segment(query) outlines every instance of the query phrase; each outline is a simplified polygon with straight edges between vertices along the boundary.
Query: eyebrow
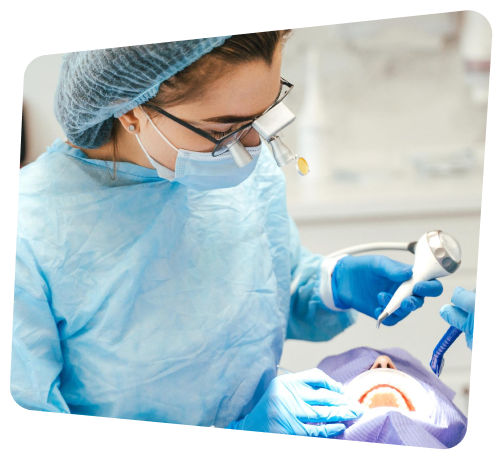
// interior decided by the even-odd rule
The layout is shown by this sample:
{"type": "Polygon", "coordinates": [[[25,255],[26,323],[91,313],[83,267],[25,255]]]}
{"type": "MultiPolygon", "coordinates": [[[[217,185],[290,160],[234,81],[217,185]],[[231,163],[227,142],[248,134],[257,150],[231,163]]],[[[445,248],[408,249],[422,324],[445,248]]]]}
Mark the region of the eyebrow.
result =
{"type": "Polygon", "coordinates": [[[237,123],[241,122],[250,121],[258,117],[264,113],[262,112],[256,114],[244,116],[235,116],[231,115],[215,117],[204,119],[201,121],[207,122],[230,123],[237,123]]]}
{"type": "MultiPolygon", "coordinates": [[[[209,118],[201,120],[204,122],[231,123],[238,123],[242,122],[251,121],[260,116],[264,114],[264,110],[262,112],[255,114],[244,116],[237,116],[229,115],[209,118]]],[[[266,111],[273,105],[277,102],[281,94],[283,86],[283,84],[280,80],[280,88],[278,93],[274,101],[266,110],[266,111]]]]}

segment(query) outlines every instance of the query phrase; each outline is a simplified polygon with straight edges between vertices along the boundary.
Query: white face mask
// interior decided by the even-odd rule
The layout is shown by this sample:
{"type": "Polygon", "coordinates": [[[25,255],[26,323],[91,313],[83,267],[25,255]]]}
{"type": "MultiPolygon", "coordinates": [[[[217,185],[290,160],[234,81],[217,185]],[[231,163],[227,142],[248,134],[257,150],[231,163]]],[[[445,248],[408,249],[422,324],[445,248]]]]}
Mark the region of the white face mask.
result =
{"type": "MultiPolygon", "coordinates": [[[[178,182],[190,188],[202,191],[233,187],[237,186],[249,177],[255,168],[262,147],[260,143],[257,147],[245,147],[253,159],[249,164],[243,167],[238,167],[228,150],[215,157],[208,153],[195,152],[176,148],[160,131],[153,122],[147,113],[140,107],[143,112],[156,131],[166,143],[178,152],[177,158],[174,171],[162,165],[150,156],[140,139],[138,134],[135,135],[140,146],[152,165],[157,171],[159,177],[166,179],[172,182],[178,182]]],[[[225,151],[225,149],[217,152],[225,151]]]]}

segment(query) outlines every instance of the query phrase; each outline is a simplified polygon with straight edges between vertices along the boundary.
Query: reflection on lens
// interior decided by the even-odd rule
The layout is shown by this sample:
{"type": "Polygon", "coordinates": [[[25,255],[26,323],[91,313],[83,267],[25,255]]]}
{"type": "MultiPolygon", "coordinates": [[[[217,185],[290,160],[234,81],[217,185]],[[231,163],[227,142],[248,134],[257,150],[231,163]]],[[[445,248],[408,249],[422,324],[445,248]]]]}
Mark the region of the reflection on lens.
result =
{"type": "Polygon", "coordinates": [[[278,100],[278,102],[282,102],[288,93],[290,88],[283,86],[280,94],[278,100]]]}
{"type": "Polygon", "coordinates": [[[241,140],[251,131],[252,127],[253,126],[249,126],[249,127],[243,130],[238,133],[238,138],[241,140]]]}
{"type": "Polygon", "coordinates": [[[227,151],[228,146],[234,143],[238,140],[242,140],[251,130],[252,126],[246,128],[236,132],[221,140],[215,147],[212,154],[214,157],[219,156],[227,151]]]}
{"type": "Polygon", "coordinates": [[[309,167],[307,162],[304,158],[300,157],[299,157],[297,161],[296,167],[299,174],[303,176],[307,175],[310,171],[309,172],[309,167]]]}
{"type": "Polygon", "coordinates": [[[461,249],[460,245],[453,236],[447,233],[440,231],[439,236],[442,243],[447,252],[454,261],[458,263],[461,261],[461,249]]]}
{"type": "Polygon", "coordinates": [[[236,140],[240,140],[241,139],[251,130],[251,126],[250,126],[245,129],[239,131],[222,140],[219,145],[221,146],[218,148],[224,147],[235,142],[236,140]]]}

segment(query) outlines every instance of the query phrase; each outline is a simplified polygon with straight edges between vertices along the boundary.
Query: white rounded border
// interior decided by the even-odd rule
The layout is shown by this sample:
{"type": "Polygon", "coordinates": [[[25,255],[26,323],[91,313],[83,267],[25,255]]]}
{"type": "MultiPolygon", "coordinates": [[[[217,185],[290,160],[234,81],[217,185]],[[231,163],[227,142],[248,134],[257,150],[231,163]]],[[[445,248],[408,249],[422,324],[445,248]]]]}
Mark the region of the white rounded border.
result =
{"type": "Polygon", "coordinates": [[[350,2],[331,2],[315,0],[298,4],[274,0],[249,2],[221,1],[217,5],[208,1],[170,2],[157,0],[141,3],[126,0],[120,3],[89,0],[85,2],[52,1],[44,2],[9,2],[4,9],[2,68],[2,81],[4,109],[1,113],[3,174],[1,185],[4,216],[0,241],[2,257],[0,287],[4,298],[0,323],[2,420],[4,424],[1,452],[4,458],[66,458],[87,459],[118,458],[127,459],[150,458],[200,458],[236,459],[279,458],[300,459],[338,456],[400,459],[405,455],[409,458],[454,459],[475,458],[483,453],[501,451],[499,414],[503,413],[503,401],[493,396],[500,393],[499,350],[503,312],[500,299],[503,248],[499,242],[503,233],[501,214],[503,155],[503,131],[500,124],[503,119],[503,46],[502,41],[503,19],[499,2],[492,0],[424,0],[420,2],[357,0],[350,2]],[[423,449],[266,434],[92,417],[59,415],[21,409],[12,399],[9,388],[19,159],[21,109],[24,71],[31,60],[43,55],[82,50],[286,28],[295,28],[447,12],[475,9],[487,18],[493,29],[492,61],[485,161],[477,291],[477,314],[473,354],[468,433],[460,445],[448,450],[423,449]]]}

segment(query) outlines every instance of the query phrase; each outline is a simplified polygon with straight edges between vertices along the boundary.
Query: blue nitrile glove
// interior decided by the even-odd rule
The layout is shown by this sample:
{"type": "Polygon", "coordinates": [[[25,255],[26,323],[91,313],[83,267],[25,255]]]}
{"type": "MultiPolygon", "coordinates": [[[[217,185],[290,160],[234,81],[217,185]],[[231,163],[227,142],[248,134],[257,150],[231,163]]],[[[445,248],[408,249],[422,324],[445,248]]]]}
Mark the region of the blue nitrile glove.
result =
{"type": "Polygon", "coordinates": [[[464,332],[467,345],[471,350],[472,348],[474,323],[474,314],[476,293],[472,291],[466,290],[460,287],[456,287],[450,301],[455,305],[448,304],[443,306],[440,310],[441,317],[452,326],[457,328],[464,332]]]}
{"type": "MultiPolygon", "coordinates": [[[[369,256],[346,256],[337,262],[332,275],[332,288],[335,306],[342,309],[352,308],[373,318],[377,319],[389,302],[401,283],[411,278],[412,274],[412,266],[383,256],[367,255],[369,256]]],[[[419,282],[414,286],[413,295],[405,298],[402,302],[400,308],[384,320],[383,324],[389,326],[395,325],[410,313],[423,305],[425,296],[434,297],[440,296],[444,288],[437,279],[429,281],[419,282]]]]}
{"type": "Polygon", "coordinates": [[[252,411],[241,420],[233,422],[226,428],[232,429],[306,436],[327,437],[335,436],[345,431],[345,426],[338,422],[356,419],[362,415],[362,406],[355,400],[349,398],[342,393],[342,385],[336,382],[319,369],[311,369],[306,371],[279,376],[273,379],[267,390],[252,411]],[[320,425],[313,425],[309,423],[327,423],[320,425]]]}

